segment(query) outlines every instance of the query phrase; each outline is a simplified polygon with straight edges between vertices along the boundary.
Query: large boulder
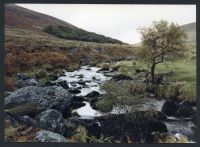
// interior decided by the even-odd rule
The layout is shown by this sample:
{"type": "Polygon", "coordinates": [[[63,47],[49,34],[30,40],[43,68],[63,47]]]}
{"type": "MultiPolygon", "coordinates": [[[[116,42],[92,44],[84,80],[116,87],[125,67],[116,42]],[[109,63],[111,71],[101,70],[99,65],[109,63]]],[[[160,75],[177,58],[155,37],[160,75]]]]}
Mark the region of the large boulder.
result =
{"type": "Polygon", "coordinates": [[[36,133],[36,138],[35,136],[34,141],[39,142],[66,142],[68,141],[64,138],[65,137],[59,134],[48,131],[42,130],[44,131],[40,131],[36,133]]]}
{"type": "Polygon", "coordinates": [[[51,131],[56,132],[60,134],[63,134],[64,132],[64,120],[62,115],[61,112],[58,111],[53,109],[49,109],[47,110],[42,112],[36,117],[37,125],[40,128],[51,131]]]}
{"type": "Polygon", "coordinates": [[[67,107],[61,111],[62,115],[64,119],[67,118],[71,117],[72,115],[71,106],[69,107],[67,107]]]}
{"type": "Polygon", "coordinates": [[[19,116],[18,119],[19,122],[27,125],[28,126],[36,126],[36,120],[26,115],[27,116],[19,116]]]}
{"type": "Polygon", "coordinates": [[[159,111],[153,110],[144,110],[142,111],[137,111],[134,113],[135,117],[141,119],[139,118],[143,119],[146,118],[150,118],[148,119],[154,118],[158,120],[167,120],[167,116],[163,113],[159,111]]]}
{"type": "Polygon", "coordinates": [[[26,80],[30,78],[26,75],[27,74],[22,73],[19,73],[15,75],[16,79],[19,80],[26,80]]]}
{"type": "Polygon", "coordinates": [[[162,112],[168,116],[172,116],[176,115],[177,111],[179,107],[178,103],[174,101],[168,100],[170,101],[166,101],[163,105],[161,109],[161,113],[162,112]]]}
{"type": "Polygon", "coordinates": [[[190,117],[194,115],[195,113],[195,107],[193,103],[189,101],[183,101],[180,105],[179,109],[178,110],[177,115],[183,117],[190,117]]]}
{"type": "Polygon", "coordinates": [[[145,137],[144,135],[145,142],[150,143],[156,142],[157,140],[155,135],[153,134],[155,133],[159,134],[158,135],[163,133],[167,133],[168,132],[167,127],[162,121],[154,120],[150,120],[152,121],[148,121],[145,126],[144,128],[145,132],[145,137]]]}
{"type": "MultiPolygon", "coordinates": [[[[130,114],[126,115],[124,114],[112,114],[104,116],[96,117],[95,120],[98,120],[100,123],[99,127],[101,128],[101,134],[102,134],[107,137],[109,136],[113,136],[114,140],[122,140],[122,139],[127,137],[128,135],[129,140],[135,142],[140,142],[145,139],[146,140],[150,141],[150,138],[148,138],[153,132],[157,132],[162,133],[168,132],[166,125],[159,120],[154,117],[155,116],[142,115],[142,113],[139,114],[141,115],[135,114],[130,114]]],[[[126,142],[126,138],[125,140],[121,142],[126,142]]]]}
{"type": "Polygon", "coordinates": [[[150,122],[149,120],[145,126],[145,131],[146,129],[147,133],[159,132],[163,133],[161,132],[168,132],[167,127],[162,121],[156,120],[150,120],[150,122]]]}
{"type": "Polygon", "coordinates": [[[31,117],[33,118],[35,117],[40,113],[45,110],[47,109],[42,107],[41,107],[32,103],[25,103],[27,104],[18,105],[9,109],[6,109],[6,113],[7,112],[14,115],[18,116],[22,116],[26,115],[31,117]]]}
{"type": "Polygon", "coordinates": [[[166,101],[163,105],[161,111],[167,115],[167,116],[171,116],[186,117],[190,117],[195,114],[196,108],[194,103],[189,101],[184,101],[180,103],[180,102],[173,101],[169,100],[171,101],[166,101]]]}
{"type": "Polygon", "coordinates": [[[58,78],[59,78],[57,74],[53,73],[52,72],[49,76],[51,81],[52,80],[53,81],[58,80],[58,78]]]}
{"type": "Polygon", "coordinates": [[[102,137],[101,136],[101,126],[100,122],[96,121],[95,121],[91,123],[90,122],[87,126],[86,124],[87,131],[88,129],[88,134],[92,136],[96,136],[98,138],[102,137]]]}
{"type": "Polygon", "coordinates": [[[28,86],[17,90],[10,95],[5,98],[5,107],[6,109],[14,107],[18,105],[29,103],[33,103],[45,108],[51,108],[59,110],[65,109],[67,107],[71,105],[71,102],[73,98],[71,94],[66,90],[61,87],[57,86],[45,87],[32,86],[28,86]]]}
{"type": "Polygon", "coordinates": [[[28,86],[40,86],[41,84],[37,81],[34,79],[17,79],[15,83],[16,87],[19,88],[25,87],[28,86]]]}

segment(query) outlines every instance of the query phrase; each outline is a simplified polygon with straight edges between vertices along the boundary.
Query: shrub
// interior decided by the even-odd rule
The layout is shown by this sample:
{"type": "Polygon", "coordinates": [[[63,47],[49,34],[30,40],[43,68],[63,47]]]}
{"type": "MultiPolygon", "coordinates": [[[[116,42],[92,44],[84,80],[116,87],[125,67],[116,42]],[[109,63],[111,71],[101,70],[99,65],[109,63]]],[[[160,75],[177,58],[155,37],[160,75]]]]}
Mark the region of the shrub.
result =
{"type": "Polygon", "coordinates": [[[8,91],[14,91],[16,89],[16,85],[14,83],[14,78],[8,77],[6,75],[5,80],[5,90],[8,91]]]}
{"type": "Polygon", "coordinates": [[[115,64],[111,66],[111,67],[113,71],[118,71],[121,66],[120,64],[115,64]]]}
{"type": "Polygon", "coordinates": [[[174,83],[167,85],[156,85],[149,87],[149,89],[148,90],[155,94],[159,97],[173,100],[181,101],[185,100],[194,101],[195,99],[195,90],[192,88],[190,87],[192,86],[185,82],[174,82],[174,83]]]}
{"type": "Polygon", "coordinates": [[[80,67],[80,65],[76,63],[72,63],[67,67],[67,71],[74,71],[79,69],[80,67]]]}
{"type": "Polygon", "coordinates": [[[104,68],[110,68],[110,64],[108,63],[102,63],[101,65],[100,63],[100,68],[106,69],[104,68]]]}
{"type": "Polygon", "coordinates": [[[16,60],[16,56],[15,55],[11,53],[7,53],[5,56],[5,66],[6,76],[12,76],[12,75],[17,73],[18,71],[19,73],[19,68],[17,67],[16,60]]]}
{"type": "Polygon", "coordinates": [[[101,86],[101,89],[105,91],[105,93],[103,96],[103,100],[100,101],[98,105],[99,105],[99,108],[102,108],[102,106],[105,106],[102,111],[104,111],[109,109],[112,107],[110,106],[115,107],[115,111],[117,111],[117,113],[123,112],[128,113],[130,113],[134,111],[135,107],[131,107],[141,102],[141,100],[145,95],[145,90],[146,92],[145,85],[142,83],[137,83],[132,81],[128,81],[124,80],[124,81],[117,82],[113,81],[110,81],[106,83],[101,86]]]}
{"type": "Polygon", "coordinates": [[[85,127],[84,127],[80,125],[76,130],[74,135],[71,137],[71,141],[73,142],[86,143],[87,143],[88,137],[88,133],[85,127]]]}
{"type": "Polygon", "coordinates": [[[97,62],[95,61],[91,61],[90,64],[91,67],[95,67],[97,64],[97,62]]]}
{"type": "Polygon", "coordinates": [[[106,113],[111,111],[113,108],[113,103],[111,101],[107,101],[107,99],[103,99],[99,101],[98,101],[96,105],[97,109],[102,112],[106,113]]]}
{"type": "Polygon", "coordinates": [[[77,126],[71,122],[69,121],[65,121],[65,130],[66,130],[64,134],[66,137],[70,137],[74,134],[76,133],[77,126]]]}
{"type": "Polygon", "coordinates": [[[44,66],[43,64],[43,69],[49,72],[53,70],[53,66],[49,64],[45,64],[44,66]]]}
{"type": "Polygon", "coordinates": [[[45,70],[38,70],[35,76],[37,77],[35,78],[40,78],[38,79],[44,78],[47,74],[45,70]]]}

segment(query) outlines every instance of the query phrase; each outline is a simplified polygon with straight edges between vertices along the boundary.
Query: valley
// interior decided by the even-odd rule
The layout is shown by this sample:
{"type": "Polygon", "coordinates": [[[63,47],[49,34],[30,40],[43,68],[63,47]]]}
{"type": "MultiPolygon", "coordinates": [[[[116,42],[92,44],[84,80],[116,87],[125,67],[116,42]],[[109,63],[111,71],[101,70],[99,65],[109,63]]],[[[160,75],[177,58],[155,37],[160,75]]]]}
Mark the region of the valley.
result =
{"type": "Polygon", "coordinates": [[[180,27],[187,35],[185,56],[175,59],[172,63],[170,61],[158,64],[155,69],[155,84],[148,78],[151,72],[149,64],[144,62],[140,55],[141,47],[141,42],[135,45],[131,45],[122,41],[84,30],[56,18],[26,9],[13,4],[7,4],[5,8],[5,96],[5,142],[48,142],[89,143],[192,143],[196,142],[195,138],[196,120],[196,40],[196,23],[188,24],[180,27]]]}

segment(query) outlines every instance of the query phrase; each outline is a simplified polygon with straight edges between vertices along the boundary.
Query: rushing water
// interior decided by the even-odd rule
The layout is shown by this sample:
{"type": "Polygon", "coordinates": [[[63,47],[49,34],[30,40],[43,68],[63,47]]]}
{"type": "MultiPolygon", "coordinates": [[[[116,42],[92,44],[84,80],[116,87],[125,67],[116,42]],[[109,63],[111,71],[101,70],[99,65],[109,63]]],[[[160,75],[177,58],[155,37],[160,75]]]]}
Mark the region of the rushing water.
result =
{"type": "MultiPolygon", "coordinates": [[[[101,93],[103,93],[104,92],[100,90],[100,85],[111,78],[111,77],[106,76],[102,73],[100,73],[96,72],[101,68],[94,67],[82,66],[80,69],[72,72],[65,72],[65,76],[60,77],[61,80],[65,80],[69,83],[69,87],[72,88],[76,88],[80,87],[81,93],[75,95],[80,96],[84,96],[93,91],[97,91],[101,93]],[[77,83],[79,80],[86,81],[86,86],[84,86],[77,83]]],[[[191,128],[193,124],[192,123],[191,121],[179,120],[176,118],[170,118],[168,119],[172,121],[166,121],[164,122],[166,125],[168,129],[170,134],[172,134],[177,138],[178,138],[182,135],[187,136],[190,141],[190,143],[192,143],[193,137],[193,133],[191,128]]],[[[78,113],[82,119],[91,119],[97,116],[103,115],[102,113],[96,110],[92,109],[89,102],[83,101],[86,105],[73,111],[78,113]]],[[[135,106],[135,107],[139,107],[140,110],[144,110],[153,109],[161,112],[161,108],[165,101],[166,100],[160,100],[149,98],[147,98],[143,100],[143,101],[139,106],[135,106]]],[[[117,110],[116,112],[114,108],[111,113],[117,113],[117,110]]]]}
{"type": "Polygon", "coordinates": [[[65,75],[67,76],[63,76],[59,78],[62,80],[66,80],[69,84],[69,87],[72,88],[82,87],[81,88],[81,93],[76,95],[80,96],[84,96],[89,93],[93,91],[97,91],[101,93],[103,93],[102,92],[99,87],[100,84],[111,78],[109,77],[103,76],[105,75],[101,73],[97,73],[97,71],[101,68],[94,67],[82,66],[80,69],[72,72],[67,72],[66,70],[65,75]],[[77,83],[77,82],[81,80],[86,81],[87,86],[85,86],[85,87],[77,83]],[[77,84],[74,84],[75,83],[77,84]]]}
{"type": "MultiPolygon", "coordinates": [[[[65,72],[65,76],[60,77],[61,80],[65,80],[69,83],[69,87],[72,88],[82,87],[81,88],[81,93],[75,95],[80,96],[84,96],[93,91],[99,91],[97,92],[102,93],[104,92],[100,90],[100,84],[110,79],[111,78],[106,76],[102,73],[98,73],[97,71],[101,68],[94,67],[82,66],[80,69],[72,72],[65,72]],[[81,80],[86,81],[86,86],[85,87],[77,83],[77,82],[81,80]],[[74,84],[75,83],[77,84],[74,84]]],[[[101,113],[95,110],[91,107],[89,102],[84,101],[84,102],[86,105],[73,111],[78,113],[82,119],[91,119],[95,117],[95,116],[99,116],[102,115],[101,113]]]]}

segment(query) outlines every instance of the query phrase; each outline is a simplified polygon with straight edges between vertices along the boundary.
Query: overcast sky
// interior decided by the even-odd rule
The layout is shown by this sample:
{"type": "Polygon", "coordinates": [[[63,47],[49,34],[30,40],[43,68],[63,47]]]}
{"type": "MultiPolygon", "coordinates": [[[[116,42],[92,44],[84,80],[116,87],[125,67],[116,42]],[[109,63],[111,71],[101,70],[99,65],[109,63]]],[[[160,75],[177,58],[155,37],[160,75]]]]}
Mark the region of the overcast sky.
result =
{"type": "Polygon", "coordinates": [[[39,12],[50,15],[70,23],[78,27],[83,29],[110,37],[118,39],[124,42],[132,44],[135,43],[140,42],[140,36],[137,30],[139,27],[148,26],[155,20],[157,21],[163,19],[167,20],[171,22],[175,22],[181,25],[193,22],[196,22],[196,5],[103,5],[81,4],[17,4],[17,5],[39,12]]]}

